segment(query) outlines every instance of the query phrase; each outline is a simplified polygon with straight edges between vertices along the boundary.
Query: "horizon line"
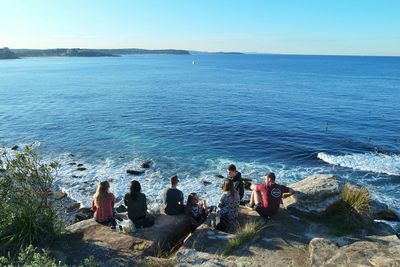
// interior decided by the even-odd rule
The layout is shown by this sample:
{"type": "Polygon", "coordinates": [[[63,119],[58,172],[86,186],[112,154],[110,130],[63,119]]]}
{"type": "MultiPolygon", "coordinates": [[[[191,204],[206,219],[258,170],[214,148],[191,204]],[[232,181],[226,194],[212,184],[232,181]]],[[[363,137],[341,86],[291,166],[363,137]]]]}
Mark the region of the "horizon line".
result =
{"type": "Polygon", "coordinates": [[[186,49],[170,48],[147,48],[129,47],[107,48],[99,48],[77,47],[67,47],[45,48],[12,48],[7,46],[3,46],[3,48],[8,48],[11,50],[27,49],[28,50],[40,50],[63,49],[76,49],[99,50],[109,50],[128,49],[153,50],[175,50],[186,51],[190,53],[193,52],[201,54],[202,53],[206,54],[225,53],[234,53],[252,55],[277,55],[300,56],[333,56],[354,57],[400,57],[400,55],[380,55],[372,54],[374,55],[354,54],[322,54],[316,53],[318,54],[298,53],[277,53],[265,52],[243,51],[206,51],[186,49]]]}

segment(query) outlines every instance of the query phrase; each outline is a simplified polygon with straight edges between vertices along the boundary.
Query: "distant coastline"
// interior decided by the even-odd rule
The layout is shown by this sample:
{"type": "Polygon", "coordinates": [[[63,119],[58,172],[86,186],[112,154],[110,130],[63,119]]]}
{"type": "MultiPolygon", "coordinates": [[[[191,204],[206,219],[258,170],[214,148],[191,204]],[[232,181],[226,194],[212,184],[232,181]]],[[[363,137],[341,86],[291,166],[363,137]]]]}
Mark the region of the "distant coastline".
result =
{"type": "Polygon", "coordinates": [[[153,50],[133,48],[117,49],[96,49],[66,48],[44,49],[12,49],[5,47],[0,50],[0,59],[13,59],[29,57],[51,57],[55,56],[68,57],[117,57],[122,55],[141,54],[163,54],[186,55],[190,55],[189,51],[185,50],[169,49],[165,49],[153,50]]]}

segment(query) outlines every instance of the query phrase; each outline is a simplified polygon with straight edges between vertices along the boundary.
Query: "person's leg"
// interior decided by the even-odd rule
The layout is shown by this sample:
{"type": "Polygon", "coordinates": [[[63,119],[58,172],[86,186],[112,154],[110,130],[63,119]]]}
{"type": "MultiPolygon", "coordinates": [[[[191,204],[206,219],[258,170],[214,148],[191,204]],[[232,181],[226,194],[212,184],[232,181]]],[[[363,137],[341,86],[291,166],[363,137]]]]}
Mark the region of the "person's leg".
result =
{"type": "Polygon", "coordinates": [[[251,193],[249,205],[252,206],[256,205],[255,204],[255,199],[254,194],[255,196],[255,191],[253,190],[252,189],[251,193]]]}
{"type": "Polygon", "coordinates": [[[254,204],[257,205],[262,205],[262,197],[261,192],[257,191],[253,191],[254,193],[254,204]]]}

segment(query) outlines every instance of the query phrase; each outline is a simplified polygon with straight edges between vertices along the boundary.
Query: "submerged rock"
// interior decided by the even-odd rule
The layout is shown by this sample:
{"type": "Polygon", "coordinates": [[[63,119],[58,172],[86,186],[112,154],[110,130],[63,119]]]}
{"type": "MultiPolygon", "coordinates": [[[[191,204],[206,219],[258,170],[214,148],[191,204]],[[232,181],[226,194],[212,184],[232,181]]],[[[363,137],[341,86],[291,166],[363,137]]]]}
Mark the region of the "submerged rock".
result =
{"type": "Polygon", "coordinates": [[[75,203],[70,206],[66,208],[67,212],[71,212],[76,210],[80,208],[80,203],[75,203]]]}
{"type": "Polygon", "coordinates": [[[54,198],[57,200],[59,200],[67,196],[67,193],[66,193],[62,191],[59,191],[54,193],[54,198]]]}
{"type": "Polygon", "coordinates": [[[78,164],[74,162],[70,162],[70,163],[67,164],[71,166],[73,166],[78,164]]]}
{"type": "Polygon", "coordinates": [[[295,191],[294,195],[283,200],[284,204],[288,210],[296,214],[312,218],[318,218],[322,217],[335,207],[340,199],[340,195],[345,184],[335,176],[330,174],[321,174],[310,176],[300,181],[289,186],[295,191]]]}
{"type": "Polygon", "coordinates": [[[144,170],[133,170],[129,169],[126,171],[128,174],[135,175],[140,175],[144,173],[146,171],[144,170]]]}
{"type": "Polygon", "coordinates": [[[141,168],[147,169],[150,168],[153,163],[151,160],[147,160],[149,161],[145,161],[145,162],[141,164],[141,168]]]}
{"type": "Polygon", "coordinates": [[[10,149],[15,151],[19,149],[19,146],[17,145],[15,145],[11,147],[12,148],[10,149]]]}
{"type": "Polygon", "coordinates": [[[372,200],[371,203],[371,211],[374,216],[375,219],[385,220],[392,221],[400,221],[400,219],[397,214],[388,207],[389,206],[376,200],[372,200]]]}
{"type": "Polygon", "coordinates": [[[225,177],[223,175],[217,174],[213,176],[216,178],[224,179],[225,177]]]}
{"type": "Polygon", "coordinates": [[[205,185],[209,185],[213,183],[205,180],[204,180],[201,182],[205,185]]]}
{"type": "Polygon", "coordinates": [[[77,170],[80,171],[84,171],[88,169],[84,167],[83,167],[78,167],[77,170]]]}
{"type": "Polygon", "coordinates": [[[92,218],[93,218],[93,213],[92,209],[88,208],[80,208],[75,215],[75,222],[80,222],[78,221],[86,220],[92,218]]]}
{"type": "Polygon", "coordinates": [[[81,167],[85,165],[83,164],[81,164],[81,163],[77,165],[77,167],[81,167]]]}

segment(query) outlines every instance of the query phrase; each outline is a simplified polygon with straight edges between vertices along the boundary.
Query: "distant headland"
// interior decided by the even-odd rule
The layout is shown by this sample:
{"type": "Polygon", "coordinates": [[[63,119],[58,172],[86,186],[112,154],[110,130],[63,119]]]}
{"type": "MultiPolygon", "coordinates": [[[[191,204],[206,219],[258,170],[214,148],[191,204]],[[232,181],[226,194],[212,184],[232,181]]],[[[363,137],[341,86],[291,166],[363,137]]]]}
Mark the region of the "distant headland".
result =
{"type": "Polygon", "coordinates": [[[152,50],[146,49],[131,48],[117,49],[97,49],[67,48],[45,49],[12,49],[5,47],[0,50],[0,59],[14,59],[26,57],[50,57],[54,56],[71,57],[115,57],[123,55],[138,54],[163,54],[186,55],[190,55],[189,51],[185,50],[169,49],[152,50]]]}
{"type": "Polygon", "coordinates": [[[0,59],[16,59],[18,58],[9,48],[5,47],[1,49],[0,50],[0,59]]]}

